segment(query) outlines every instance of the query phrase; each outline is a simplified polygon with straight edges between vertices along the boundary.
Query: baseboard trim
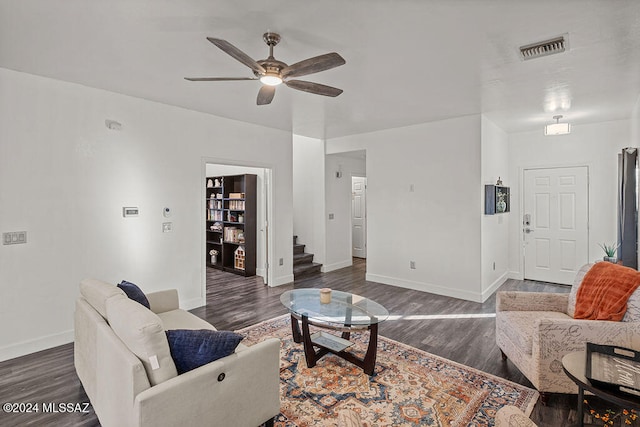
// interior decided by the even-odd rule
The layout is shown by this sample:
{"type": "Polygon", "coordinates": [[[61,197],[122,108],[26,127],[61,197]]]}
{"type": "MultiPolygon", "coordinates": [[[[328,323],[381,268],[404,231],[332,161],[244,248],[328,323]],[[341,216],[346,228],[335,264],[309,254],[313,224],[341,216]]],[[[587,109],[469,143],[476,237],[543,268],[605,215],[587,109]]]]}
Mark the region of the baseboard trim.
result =
{"type": "Polygon", "coordinates": [[[429,283],[412,281],[380,275],[367,273],[366,276],[366,280],[394,286],[426,292],[475,302],[482,302],[482,294],[473,292],[457,290],[448,288],[442,286],[429,283]]]}
{"type": "Polygon", "coordinates": [[[331,264],[327,265],[323,265],[321,268],[321,272],[325,273],[329,272],[343,268],[352,266],[354,264],[353,263],[352,259],[347,259],[349,260],[346,260],[331,264]]]}
{"type": "Polygon", "coordinates": [[[21,342],[0,348],[0,362],[19,357],[36,352],[66,344],[74,341],[74,330],[69,330],[63,332],[33,339],[31,340],[21,342]]]}
{"type": "Polygon", "coordinates": [[[288,275],[275,278],[274,279],[272,283],[269,283],[269,286],[273,287],[291,283],[295,280],[293,274],[288,275]]]}
{"type": "Polygon", "coordinates": [[[485,302],[507,279],[508,281],[508,272],[505,272],[497,279],[486,289],[482,292],[482,301],[480,302],[485,302]]]}
{"type": "Polygon", "coordinates": [[[522,272],[516,271],[509,271],[508,273],[508,277],[509,279],[520,280],[524,280],[524,275],[522,272]]]}
{"type": "Polygon", "coordinates": [[[201,307],[206,305],[206,297],[202,298],[203,297],[197,297],[199,298],[195,298],[187,300],[182,300],[180,303],[180,308],[184,310],[191,310],[196,308],[201,307]]]}

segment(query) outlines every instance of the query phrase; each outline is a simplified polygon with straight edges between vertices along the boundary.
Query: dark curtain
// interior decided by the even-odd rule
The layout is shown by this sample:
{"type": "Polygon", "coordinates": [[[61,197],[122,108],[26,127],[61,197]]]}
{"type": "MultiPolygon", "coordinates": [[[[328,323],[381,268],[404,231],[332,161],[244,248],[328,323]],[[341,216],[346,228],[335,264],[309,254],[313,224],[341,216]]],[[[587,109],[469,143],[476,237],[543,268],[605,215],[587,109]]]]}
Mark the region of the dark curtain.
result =
{"type": "Polygon", "coordinates": [[[618,185],[619,189],[618,198],[618,259],[622,261],[623,265],[636,269],[638,268],[637,240],[638,233],[637,229],[638,219],[637,180],[638,158],[638,150],[635,148],[625,148],[618,157],[619,163],[619,168],[618,185]]]}

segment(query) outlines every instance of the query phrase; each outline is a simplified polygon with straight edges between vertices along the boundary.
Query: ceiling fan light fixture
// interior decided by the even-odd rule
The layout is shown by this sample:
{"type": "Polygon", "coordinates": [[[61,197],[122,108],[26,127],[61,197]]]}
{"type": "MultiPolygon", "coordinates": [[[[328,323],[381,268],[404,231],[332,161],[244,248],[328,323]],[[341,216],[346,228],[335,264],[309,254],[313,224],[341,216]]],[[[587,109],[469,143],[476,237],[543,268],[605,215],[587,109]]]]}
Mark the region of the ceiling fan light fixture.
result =
{"type": "Polygon", "coordinates": [[[559,119],[563,117],[562,115],[552,116],[556,121],[556,123],[546,125],[544,131],[544,135],[547,136],[563,135],[571,133],[571,127],[570,123],[559,123],[559,119]]]}
{"type": "Polygon", "coordinates": [[[266,74],[261,77],[260,76],[260,80],[263,84],[271,86],[275,86],[279,85],[283,82],[282,78],[278,75],[274,74],[266,74]]]}

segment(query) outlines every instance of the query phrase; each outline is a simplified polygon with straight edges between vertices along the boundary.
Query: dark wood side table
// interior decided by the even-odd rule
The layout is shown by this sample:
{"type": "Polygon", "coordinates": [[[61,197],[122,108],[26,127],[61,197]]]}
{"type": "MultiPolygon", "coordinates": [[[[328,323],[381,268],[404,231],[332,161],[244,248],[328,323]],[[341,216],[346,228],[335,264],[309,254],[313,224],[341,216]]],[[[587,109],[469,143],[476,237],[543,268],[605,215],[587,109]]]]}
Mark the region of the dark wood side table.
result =
{"type": "Polygon", "coordinates": [[[580,351],[567,354],[563,357],[562,362],[563,369],[566,374],[578,387],[578,405],[577,412],[578,424],[580,427],[584,426],[584,391],[586,390],[598,397],[609,402],[626,409],[631,409],[640,410],[640,399],[624,394],[613,391],[600,388],[593,386],[589,380],[585,377],[586,367],[586,351],[580,351]]]}

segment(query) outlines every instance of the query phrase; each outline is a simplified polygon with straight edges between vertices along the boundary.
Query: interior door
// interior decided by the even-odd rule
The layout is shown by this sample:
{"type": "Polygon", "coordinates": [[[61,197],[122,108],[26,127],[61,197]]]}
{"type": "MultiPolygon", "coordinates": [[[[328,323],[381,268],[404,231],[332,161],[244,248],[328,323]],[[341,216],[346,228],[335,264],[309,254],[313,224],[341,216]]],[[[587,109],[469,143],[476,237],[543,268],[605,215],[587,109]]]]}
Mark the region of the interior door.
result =
{"type": "Polygon", "coordinates": [[[564,284],[571,284],[578,269],[588,262],[588,167],[572,167],[568,168],[534,169],[524,170],[524,213],[523,217],[524,265],[524,275],[525,279],[564,284]]]}
{"type": "Polygon", "coordinates": [[[352,177],[352,257],[366,258],[366,178],[362,177],[352,177]]]}

